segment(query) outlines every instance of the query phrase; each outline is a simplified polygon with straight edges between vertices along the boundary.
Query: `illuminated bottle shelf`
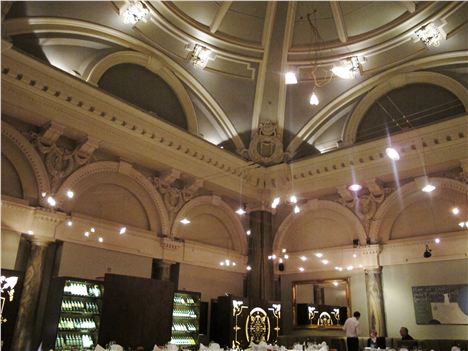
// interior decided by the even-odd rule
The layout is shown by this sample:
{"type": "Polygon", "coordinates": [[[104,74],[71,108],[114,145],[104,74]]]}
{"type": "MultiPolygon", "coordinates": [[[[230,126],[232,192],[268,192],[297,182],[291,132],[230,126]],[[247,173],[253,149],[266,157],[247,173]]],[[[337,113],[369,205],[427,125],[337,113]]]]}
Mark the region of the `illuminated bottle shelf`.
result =
{"type": "Polygon", "coordinates": [[[103,290],[102,284],[97,282],[81,280],[65,279],[63,286],[58,323],[56,329],[55,346],[55,350],[60,351],[65,351],[73,349],[88,350],[94,349],[97,343],[102,303],[101,301],[103,290]]]}
{"type": "Polygon", "coordinates": [[[179,292],[174,293],[173,308],[173,318],[171,343],[176,345],[185,346],[196,348],[198,344],[200,313],[200,293],[179,292]]]}

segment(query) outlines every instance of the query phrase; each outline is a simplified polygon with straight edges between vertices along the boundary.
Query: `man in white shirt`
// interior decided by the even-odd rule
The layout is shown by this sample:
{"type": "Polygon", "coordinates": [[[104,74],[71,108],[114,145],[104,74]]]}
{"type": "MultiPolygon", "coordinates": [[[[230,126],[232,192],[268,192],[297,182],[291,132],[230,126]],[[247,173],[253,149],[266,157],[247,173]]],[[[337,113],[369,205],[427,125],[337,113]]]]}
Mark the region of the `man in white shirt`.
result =
{"type": "Polygon", "coordinates": [[[360,314],[358,311],[354,312],[353,317],[348,318],[345,322],[343,328],[346,334],[347,340],[347,350],[350,351],[359,351],[359,338],[358,340],[359,332],[359,322],[360,314]]]}

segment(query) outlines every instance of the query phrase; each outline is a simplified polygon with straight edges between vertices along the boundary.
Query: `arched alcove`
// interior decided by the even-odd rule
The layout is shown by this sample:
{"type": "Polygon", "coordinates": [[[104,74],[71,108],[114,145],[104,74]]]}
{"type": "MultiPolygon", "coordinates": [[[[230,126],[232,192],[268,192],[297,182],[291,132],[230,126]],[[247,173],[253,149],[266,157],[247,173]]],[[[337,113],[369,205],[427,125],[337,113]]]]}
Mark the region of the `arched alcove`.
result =
{"type": "Polygon", "coordinates": [[[67,212],[79,212],[93,217],[128,225],[162,234],[167,234],[169,221],[167,213],[162,199],[152,184],[129,164],[124,162],[101,161],[82,167],[67,178],[56,194],[60,207],[67,212]],[[68,189],[74,190],[75,195],[72,199],[67,199],[65,194],[68,189]]]}
{"type": "Polygon", "coordinates": [[[122,99],[179,127],[188,130],[188,122],[183,107],[176,94],[168,83],[162,78],[148,69],[137,64],[129,63],[122,63],[109,68],[100,78],[98,85],[101,88],[122,99]]]}
{"type": "Polygon", "coordinates": [[[1,156],[1,183],[2,195],[5,195],[13,197],[23,199],[23,190],[20,177],[18,173],[13,165],[3,153],[1,156]]]}
{"type": "Polygon", "coordinates": [[[350,210],[339,204],[331,201],[323,200],[314,200],[309,202],[304,206],[299,214],[292,213],[281,223],[274,240],[274,251],[278,252],[284,248],[289,252],[301,251],[324,248],[352,245],[353,240],[359,239],[361,243],[365,243],[366,239],[366,235],[363,227],[359,220],[350,210]]]}
{"type": "Polygon", "coordinates": [[[241,223],[239,219],[232,209],[223,201],[219,198],[215,196],[200,196],[188,202],[179,212],[173,224],[173,235],[183,239],[210,245],[229,250],[233,250],[243,254],[247,254],[247,243],[246,236],[241,223]],[[179,222],[184,218],[188,218],[192,223],[185,225],[179,222]]]}
{"type": "Polygon", "coordinates": [[[371,240],[378,242],[435,234],[454,232],[462,229],[457,225],[464,217],[456,216],[450,211],[454,207],[459,207],[462,213],[468,213],[467,195],[468,189],[463,183],[448,178],[431,178],[430,181],[438,188],[430,193],[423,192],[414,181],[403,186],[387,198],[376,212],[375,219],[371,224],[370,233],[371,240]]]}

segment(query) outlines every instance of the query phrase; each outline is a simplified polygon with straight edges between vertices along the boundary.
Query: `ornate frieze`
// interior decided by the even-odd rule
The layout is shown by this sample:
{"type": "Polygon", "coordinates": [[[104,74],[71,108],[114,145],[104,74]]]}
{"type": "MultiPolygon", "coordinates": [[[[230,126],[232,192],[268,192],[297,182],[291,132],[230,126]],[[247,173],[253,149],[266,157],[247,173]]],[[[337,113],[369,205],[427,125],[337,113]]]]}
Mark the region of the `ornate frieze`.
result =
{"type": "Polygon", "coordinates": [[[258,130],[251,140],[248,151],[248,156],[252,161],[260,163],[264,165],[268,165],[282,162],[284,159],[284,153],[282,140],[278,132],[276,123],[270,120],[265,120],[260,123],[258,130]]]}
{"type": "Polygon", "coordinates": [[[51,191],[54,192],[58,189],[62,181],[77,169],[89,162],[94,152],[99,147],[99,141],[95,139],[89,138],[73,149],[70,149],[58,144],[57,141],[63,133],[64,127],[52,122],[41,135],[30,131],[26,136],[39,152],[42,158],[51,182],[51,191]]]}

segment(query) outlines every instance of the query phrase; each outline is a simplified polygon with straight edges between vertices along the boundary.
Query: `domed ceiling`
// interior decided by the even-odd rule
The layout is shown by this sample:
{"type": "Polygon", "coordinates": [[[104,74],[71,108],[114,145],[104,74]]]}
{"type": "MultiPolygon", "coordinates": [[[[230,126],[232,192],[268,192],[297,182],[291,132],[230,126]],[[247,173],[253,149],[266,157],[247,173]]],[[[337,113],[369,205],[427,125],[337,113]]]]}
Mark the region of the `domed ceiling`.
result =
{"type": "Polygon", "coordinates": [[[65,1],[29,1],[23,2],[2,2],[2,31],[15,47],[148,112],[148,118],[159,118],[253,162],[269,165],[326,152],[349,145],[345,139],[359,109],[363,110],[355,128],[357,135],[349,140],[360,142],[459,115],[466,111],[467,70],[466,65],[468,6],[465,2],[415,2],[411,1],[339,2],[312,1],[296,2],[132,1],[85,2],[65,1]],[[423,42],[415,33],[430,26],[436,27],[441,33],[440,46],[433,46],[423,42]],[[136,3],[148,13],[137,23],[124,23],[123,16],[136,3]],[[298,83],[288,85],[284,75],[288,72],[294,73],[298,83]],[[352,73],[351,79],[340,78],[339,68],[352,73]],[[389,81],[394,84],[378,94],[379,87],[389,81]],[[197,67],[195,58],[207,60],[197,67]],[[312,93],[319,104],[311,104],[312,93]],[[374,94],[373,101],[365,102],[374,94]]]}

